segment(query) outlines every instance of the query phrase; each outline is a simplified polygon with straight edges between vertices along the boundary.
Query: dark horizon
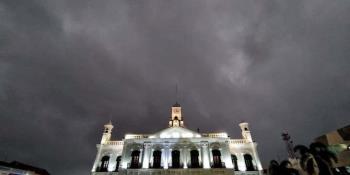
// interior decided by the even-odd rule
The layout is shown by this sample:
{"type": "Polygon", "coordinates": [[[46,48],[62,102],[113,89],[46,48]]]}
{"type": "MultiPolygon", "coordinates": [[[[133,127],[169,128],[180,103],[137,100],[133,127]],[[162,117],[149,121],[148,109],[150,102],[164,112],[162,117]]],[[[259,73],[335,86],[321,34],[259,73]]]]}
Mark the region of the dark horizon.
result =
{"type": "Polygon", "coordinates": [[[350,1],[309,0],[280,1],[274,0],[224,0],[220,1],[200,0],[161,1],[111,0],[104,1],[94,0],[34,0],[30,1],[2,0],[0,4],[0,72],[0,151],[0,159],[14,160],[47,169],[51,174],[66,175],[85,175],[90,172],[96,153],[96,145],[100,140],[104,124],[111,119],[114,125],[113,138],[121,139],[125,133],[151,133],[167,127],[170,107],[178,100],[183,109],[185,125],[193,131],[200,127],[201,132],[225,131],[233,138],[240,138],[238,123],[244,120],[250,123],[253,137],[258,143],[260,157],[265,167],[268,161],[287,155],[280,134],[287,129],[296,144],[308,144],[316,137],[350,124],[350,19],[350,1]],[[179,88],[179,94],[176,98],[176,84],[179,88]]]}

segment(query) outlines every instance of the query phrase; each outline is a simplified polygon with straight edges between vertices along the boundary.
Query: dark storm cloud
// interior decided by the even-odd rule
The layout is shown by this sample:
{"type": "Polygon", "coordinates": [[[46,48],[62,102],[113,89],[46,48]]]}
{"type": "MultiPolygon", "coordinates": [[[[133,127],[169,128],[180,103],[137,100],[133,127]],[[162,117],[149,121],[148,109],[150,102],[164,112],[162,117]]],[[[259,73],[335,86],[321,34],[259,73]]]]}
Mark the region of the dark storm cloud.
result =
{"type": "Polygon", "coordinates": [[[175,100],[175,85],[180,85],[179,101],[183,105],[186,125],[193,129],[199,127],[203,131],[227,131],[231,136],[239,137],[238,122],[245,120],[251,123],[254,137],[258,141],[263,163],[284,154],[284,146],[280,139],[280,132],[287,129],[298,143],[307,143],[314,137],[348,124],[350,111],[350,83],[348,79],[350,72],[350,20],[350,3],[346,1],[329,1],[323,0],[297,1],[214,1],[210,0],[162,1],[113,1],[75,0],[52,1],[36,0],[30,1],[4,0],[0,3],[0,119],[1,125],[0,150],[2,158],[21,161],[44,167],[54,174],[88,174],[96,153],[95,144],[99,141],[103,124],[111,118],[115,125],[114,136],[119,139],[127,132],[144,133],[154,132],[165,127],[169,116],[169,107],[175,100]]]}

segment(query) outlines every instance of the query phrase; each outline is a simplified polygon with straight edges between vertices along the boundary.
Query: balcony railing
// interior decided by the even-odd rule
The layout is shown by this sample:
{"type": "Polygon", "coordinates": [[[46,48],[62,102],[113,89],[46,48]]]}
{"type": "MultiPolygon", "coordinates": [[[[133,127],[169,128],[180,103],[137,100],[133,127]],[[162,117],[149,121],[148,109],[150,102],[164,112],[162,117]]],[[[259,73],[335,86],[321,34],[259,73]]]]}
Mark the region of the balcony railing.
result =
{"type": "Polygon", "coordinates": [[[231,144],[244,144],[248,142],[244,139],[230,139],[229,142],[231,144]]]}
{"type": "Polygon", "coordinates": [[[109,141],[105,144],[110,145],[122,145],[125,143],[122,141],[109,141]]]}
{"type": "Polygon", "coordinates": [[[157,166],[155,166],[151,163],[149,163],[149,168],[154,169],[163,169],[163,166],[160,165],[160,166],[155,165],[157,166]]]}
{"type": "Polygon", "coordinates": [[[169,163],[168,166],[169,168],[174,169],[182,169],[184,167],[183,163],[180,163],[179,166],[174,165],[176,166],[172,165],[174,164],[169,163]]]}
{"type": "Polygon", "coordinates": [[[211,168],[226,168],[225,163],[226,162],[222,162],[217,164],[211,163],[211,168]]]}
{"type": "Polygon", "coordinates": [[[135,164],[128,163],[127,167],[129,168],[127,169],[138,169],[142,168],[141,163],[135,164]]]}
{"type": "Polygon", "coordinates": [[[204,137],[215,138],[228,138],[228,137],[227,133],[202,133],[203,138],[204,137]]]}
{"type": "Polygon", "coordinates": [[[197,165],[191,165],[190,163],[186,165],[189,167],[187,168],[203,168],[203,164],[201,163],[200,163],[197,165]]]}
{"type": "Polygon", "coordinates": [[[108,169],[107,168],[97,167],[96,172],[108,172],[108,169]]]}
{"type": "MultiPolygon", "coordinates": [[[[142,168],[142,164],[141,163],[135,164],[128,163],[127,166],[128,169],[140,169],[142,168]]],[[[226,162],[220,162],[222,163],[218,164],[211,163],[211,168],[226,168],[225,163],[226,162]]],[[[174,166],[170,163],[169,162],[168,167],[171,169],[180,169],[184,168],[184,164],[182,163],[181,162],[179,166],[174,166]]],[[[188,163],[187,166],[189,168],[203,168],[203,164],[201,163],[200,163],[197,165],[191,165],[191,163],[188,163]]],[[[162,169],[165,167],[161,166],[155,166],[151,163],[149,163],[149,168],[154,169],[162,169]]]]}

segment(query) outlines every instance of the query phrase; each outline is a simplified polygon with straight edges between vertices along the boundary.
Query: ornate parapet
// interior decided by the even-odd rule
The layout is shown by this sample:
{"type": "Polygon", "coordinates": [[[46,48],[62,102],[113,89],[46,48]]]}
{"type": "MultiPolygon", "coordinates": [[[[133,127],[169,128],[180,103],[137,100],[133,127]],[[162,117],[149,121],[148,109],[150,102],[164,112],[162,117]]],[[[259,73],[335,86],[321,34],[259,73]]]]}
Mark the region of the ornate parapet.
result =
{"type": "Polygon", "coordinates": [[[124,145],[124,141],[109,141],[105,143],[107,144],[105,145],[112,145],[123,146],[124,145]]]}
{"type": "Polygon", "coordinates": [[[229,142],[229,144],[242,144],[249,143],[248,140],[244,139],[230,139],[229,142]]]}
{"type": "Polygon", "coordinates": [[[224,132],[220,132],[222,133],[203,133],[202,135],[203,137],[216,138],[228,138],[228,134],[224,132]]]}
{"type": "Polygon", "coordinates": [[[140,134],[126,134],[125,137],[125,139],[142,139],[150,137],[148,136],[150,135],[140,134]]]}

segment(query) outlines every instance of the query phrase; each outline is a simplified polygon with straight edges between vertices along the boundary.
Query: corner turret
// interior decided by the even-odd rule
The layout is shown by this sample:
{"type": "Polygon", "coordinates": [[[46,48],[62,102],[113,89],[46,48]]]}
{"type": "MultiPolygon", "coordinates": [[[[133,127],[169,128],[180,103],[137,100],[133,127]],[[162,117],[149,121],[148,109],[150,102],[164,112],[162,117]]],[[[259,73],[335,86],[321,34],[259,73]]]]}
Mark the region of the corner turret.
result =
{"type": "Polygon", "coordinates": [[[114,126],[113,126],[111,121],[108,121],[110,122],[104,125],[104,129],[101,141],[101,144],[106,144],[109,140],[110,142],[112,131],[112,130],[114,126]]]}
{"type": "Polygon", "coordinates": [[[242,134],[243,139],[245,139],[250,142],[254,142],[253,141],[249,128],[249,124],[247,122],[243,122],[239,124],[240,128],[241,128],[242,134]]]}

